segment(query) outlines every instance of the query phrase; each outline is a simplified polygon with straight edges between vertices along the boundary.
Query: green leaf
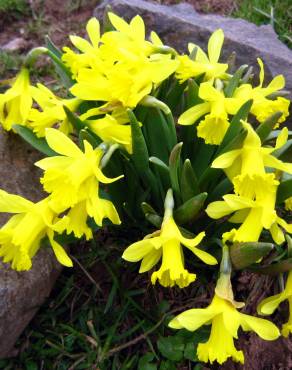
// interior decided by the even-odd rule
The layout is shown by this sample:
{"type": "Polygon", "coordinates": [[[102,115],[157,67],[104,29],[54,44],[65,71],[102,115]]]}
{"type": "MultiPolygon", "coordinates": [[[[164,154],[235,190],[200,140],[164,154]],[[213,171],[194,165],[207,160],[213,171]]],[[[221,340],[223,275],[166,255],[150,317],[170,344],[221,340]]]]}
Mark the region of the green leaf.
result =
{"type": "Polygon", "coordinates": [[[81,129],[79,133],[79,142],[82,147],[85,140],[87,141],[91,144],[93,148],[95,148],[99,145],[101,144],[101,140],[95,135],[90,132],[86,129],[81,129]]]}
{"type": "Polygon", "coordinates": [[[242,129],[242,125],[240,121],[243,120],[247,119],[249,113],[253,103],[253,100],[248,100],[248,101],[244,103],[238,111],[233,117],[231,121],[230,125],[227,131],[221,144],[221,147],[225,147],[235,136],[239,134],[240,130],[242,129]]]}
{"type": "Polygon", "coordinates": [[[46,35],[45,38],[47,48],[58,58],[61,59],[62,55],[62,53],[60,49],[55,45],[48,35],[46,35]]]}
{"type": "Polygon", "coordinates": [[[276,203],[279,204],[283,203],[285,200],[292,196],[292,179],[290,179],[280,183],[280,184],[278,187],[277,194],[277,198],[276,203]]]}
{"type": "Polygon", "coordinates": [[[138,370],[157,370],[157,365],[151,362],[153,361],[154,357],[153,353],[146,353],[145,355],[140,358],[138,365],[138,370]]]}
{"type": "Polygon", "coordinates": [[[62,54],[60,54],[60,52],[52,42],[48,36],[46,40],[48,50],[47,54],[52,60],[55,66],[57,74],[59,75],[65,87],[69,88],[74,84],[74,80],[72,78],[72,74],[71,72],[62,61],[61,58],[62,54]]]}
{"type": "Polygon", "coordinates": [[[167,337],[162,337],[157,341],[157,345],[159,350],[164,357],[172,361],[181,361],[183,358],[183,353],[185,345],[184,346],[183,339],[174,336],[171,336],[167,337]]]}
{"type": "Polygon", "coordinates": [[[213,202],[213,201],[221,199],[222,196],[229,193],[233,189],[233,185],[231,181],[226,177],[216,185],[213,187],[213,191],[209,194],[208,201],[209,202],[213,202]]]}
{"type": "Polygon", "coordinates": [[[160,229],[163,220],[152,207],[148,203],[144,202],[142,202],[141,207],[146,219],[153,225],[158,229],[160,229]]]}
{"type": "Polygon", "coordinates": [[[180,181],[180,185],[182,198],[183,202],[185,202],[193,197],[199,193],[200,191],[197,177],[194,171],[191,163],[189,159],[186,159],[183,165],[182,170],[180,181]]]}
{"type": "Polygon", "coordinates": [[[190,342],[186,344],[184,352],[184,358],[194,362],[197,361],[198,361],[198,359],[196,351],[196,347],[194,343],[192,342],[190,342]]]}
{"type": "Polygon", "coordinates": [[[180,101],[182,97],[182,95],[185,89],[187,82],[185,82],[181,84],[176,80],[175,79],[171,87],[170,88],[165,100],[167,100],[165,102],[173,112],[174,112],[180,101]]]}
{"type": "Polygon", "coordinates": [[[169,165],[170,177],[173,190],[177,201],[180,201],[180,190],[179,179],[181,167],[181,160],[180,156],[183,143],[181,142],[177,144],[176,144],[171,153],[169,159],[169,165]]]}
{"type": "Polygon", "coordinates": [[[192,107],[197,104],[201,103],[203,99],[199,98],[199,86],[193,79],[189,79],[186,93],[186,100],[185,105],[186,103],[185,110],[186,110],[192,107]]]}
{"type": "Polygon", "coordinates": [[[232,97],[234,93],[235,90],[239,84],[241,78],[243,74],[248,67],[248,65],[241,65],[229,81],[227,85],[224,90],[225,96],[228,97],[232,97]]]}
{"type": "Polygon", "coordinates": [[[163,360],[160,365],[159,370],[177,370],[177,368],[175,364],[171,361],[167,360],[163,360]]]}
{"type": "Polygon", "coordinates": [[[76,131],[79,133],[80,130],[86,127],[84,123],[77,115],[72,112],[65,106],[63,106],[63,108],[69,121],[70,121],[76,131]]]}
{"type": "Polygon", "coordinates": [[[292,258],[292,238],[287,234],[284,236],[286,237],[287,245],[287,250],[288,250],[287,254],[288,258],[292,258]]]}
{"type": "Polygon", "coordinates": [[[288,258],[288,259],[280,261],[276,263],[268,265],[263,265],[265,266],[258,265],[250,266],[248,269],[253,272],[261,274],[270,275],[277,275],[280,273],[287,272],[291,270],[292,270],[292,258],[288,258]]]}
{"type": "Polygon", "coordinates": [[[206,200],[208,194],[206,193],[202,193],[200,194],[195,196],[187,201],[177,209],[174,213],[174,217],[177,223],[179,224],[183,224],[194,221],[202,208],[203,208],[205,200],[206,200]]]}
{"type": "Polygon", "coordinates": [[[266,140],[276,124],[283,113],[279,111],[280,112],[277,112],[268,117],[262,124],[260,124],[256,130],[256,132],[260,138],[262,143],[266,140]]]}
{"type": "Polygon", "coordinates": [[[131,125],[131,126],[133,153],[131,157],[133,161],[134,165],[146,188],[150,187],[152,189],[156,204],[160,204],[161,200],[159,196],[159,191],[157,182],[149,166],[149,156],[147,146],[140,126],[133,112],[128,108],[128,113],[131,125]]]}
{"type": "Polygon", "coordinates": [[[33,132],[33,131],[28,128],[24,126],[18,125],[13,125],[13,129],[27,142],[33,147],[44,154],[48,156],[54,156],[58,155],[56,152],[51,149],[44,138],[38,138],[33,132]]]}
{"type": "Polygon", "coordinates": [[[277,158],[282,160],[283,161],[290,161],[292,156],[292,139],[289,139],[282,147],[272,152],[274,153],[271,154],[277,158]]]}
{"type": "Polygon", "coordinates": [[[258,261],[262,258],[266,256],[274,247],[273,243],[253,242],[248,243],[239,243],[233,244],[230,248],[230,256],[233,267],[238,270],[243,269],[258,261]]]}

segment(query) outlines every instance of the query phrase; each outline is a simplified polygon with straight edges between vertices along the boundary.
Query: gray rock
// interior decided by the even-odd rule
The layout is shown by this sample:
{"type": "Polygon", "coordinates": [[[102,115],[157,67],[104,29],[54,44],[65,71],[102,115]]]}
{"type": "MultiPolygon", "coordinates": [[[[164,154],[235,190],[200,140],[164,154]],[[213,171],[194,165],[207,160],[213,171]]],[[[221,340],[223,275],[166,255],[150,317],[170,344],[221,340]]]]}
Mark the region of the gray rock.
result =
{"type": "Polygon", "coordinates": [[[258,26],[241,19],[235,19],[213,14],[207,15],[203,15],[196,12],[191,5],[183,3],[177,5],[165,6],[142,0],[104,0],[95,10],[95,16],[101,20],[106,5],[110,5],[113,11],[128,20],[137,14],[142,16],[147,26],[148,30],[155,30],[166,44],[174,47],[180,52],[186,52],[188,42],[193,42],[206,49],[208,38],[213,31],[219,28],[223,28],[225,35],[225,40],[223,50],[222,60],[225,60],[234,50],[237,55],[237,62],[238,66],[244,64],[254,65],[257,68],[256,58],[261,56],[267,68],[267,77],[283,74],[286,79],[286,89],[290,91],[290,99],[292,91],[292,51],[281,42],[270,25],[258,26]]]}
{"type": "Polygon", "coordinates": [[[8,42],[2,46],[0,48],[1,49],[5,51],[9,51],[11,52],[23,50],[26,48],[27,48],[27,42],[24,38],[20,37],[16,37],[8,42]]]}
{"type": "MultiPolygon", "coordinates": [[[[55,281],[62,268],[49,249],[42,249],[33,259],[33,266],[30,271],[22,272],[17,272],[11,269],[8,264],[4,264],[0,261],[0,359],[13,354],[13,347],[18,337],[34,315],[40,306],[49,295],[55,281]]],[[[19,137],[15,135],[5,133],[0,129],[0,188],[9,192],[24,196],[31,200],[36,201],[42,197],[42,191],[39,185],[39,170],[32,165],[39,158],[39,154],[33,150],[19,137]]],[[[7,220],[8,216],[0,213],[0,226],[7,220]]]]}

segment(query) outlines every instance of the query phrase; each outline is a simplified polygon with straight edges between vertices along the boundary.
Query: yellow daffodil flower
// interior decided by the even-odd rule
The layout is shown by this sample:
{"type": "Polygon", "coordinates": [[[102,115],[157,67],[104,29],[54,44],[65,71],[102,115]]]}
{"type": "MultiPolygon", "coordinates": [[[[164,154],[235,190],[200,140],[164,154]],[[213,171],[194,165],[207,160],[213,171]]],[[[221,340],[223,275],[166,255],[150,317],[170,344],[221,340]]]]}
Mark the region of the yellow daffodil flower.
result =
{"type": "Polygon", "coordinates": [[[197,127],[197,135],[205,140],[206,144],[220,145],[230,124],[228,118],[228,114],[235,114],[240,106],[240,102],[233,98],[226,98],[223,92],[216,89],[208,82],[200,84],[199,93],[199,97],[205,101],[190,108],[181,115],[178,120],[178,123],[182,125],[190,125],[194,123],[202,116],[207,113],[204,119],[200,121],[197,127]]]}
{"type": "Polygon", "coordinates": [[[149,94],[154,86],[160,83],[172,74],[175,70],[177,65],[177,61],[172,59],[170,55],[153,55],[148,58],[138,60],[133,63],[116,63],[104,70],[100,70],[100,68],[84,68],[80,70],[77,78],[77,82],[70,90],[73,95],[81,99],[88,100],[95,100],[113,103],[132,108],[136,106],[142,98],[149,94]]]}
{"type": "MultiPolygon", "coordinates": [[[[124,117],[121,119],[115,114],[110,115],[108,114],[101,118],[97,119],[87,119],[93,116],[100,112],[99,108],[96,109],[94,108],[79,117],[81,118],[79,119],[86,120],[86,124],[90,129],[93,132],[100,137],[103,142],[111,144],[112,143],[116,143],[125,147],[127,151],[131,154],[132,152],[132,140],[131,129],[130,125],[125,125],[124,117]]],[[[128,122],[128,119],[125,121],[128,122]]]]}
{"type": "Polygon", "coordinates": [[[278,97],[273,101],[269,96],[276,93],[280,90],[284,88],[285,84],[285,80],[283,75],[279,75],[274,78],[266,87],[263,87],[264,77],[264,66],[262,61],[259,57],[257,60],[260,67],[260,82],[258,86],[254,88],[249,84],[244,84],[238,87],[235,91],[233,97],[238,98],[244,101],[251,99],[253,99],[253,103],[251,109],[251,113],[255,115],[258,121],[261,122],[265,121],[268,117],[277,112],[280,111],[283,113],[278,122],[279,123],[284,122],[289,114],[289,100],[282,97],[278,97]]]}
{"type": "Polygon", "coordinates": [[[242,351],[238,351],[234,345],[234,338],[237,338],[237,333],[240,325],[244,331],[254,331],[262,338],[266,340],[276,340],[279,336],[279,330],[275,325],[267,320],[238,312],[236,308],[231,302],[215,294],[211,304],[207,307],[203,309],[190,309],[180,314],[169,322],[169,326],[174,329],[180,329],[184,328],[190,331],[194,331],[198,329],[203,325],[211,325],[211,331],[209,339],[206,343],[199,343],[197,350],[197,354],[200,361],[213,363],[215,361],[222,365],[230,356],[236,362],[244,363],[244,355],[242,351]]]}
{"type": "Polygon", "coordinates": [[[211,80],[212,81],[216,78],[223,78],[227,75],[225,73],[228,68],[228,64],[224,64],[218,62],[224,40],[224,34],[222,29],[217,29],[211,36],[208,43],[208,57],[206,54],[199,46],[191,43],[187,46],[191,55],[196,47],[196,55],[194,60],[189,56],[183,55],[177,57],[180,63],[178,67],[176,72],[176,76],[181,84],[185,81],[190,78],[200,76],[198,75],[204,74],[204,80],[207,81],[211,80]]]}
{"type": "Polygon", "coordinates": [[[11,87],[4,93],[0,95],[0,122],[5,130],[10,131],[13,124],[25,125],[27,121],[28,116],[32,106],[32,98],[30,88],[30,83],[29,72],[27,68],[22,68],[11,87]]]}
{"type": "Polygon", "coordinates": [[[34,203],[20,196],[10,194],[0,189],[0,212],[12,213],[14,214],[4,226],[0,230],[0,254],[4,262],[11,262],[12,268],[18,271],[29,270],[32,265],[32,259],[40,247],[41,240],[46,236],[49,240],[58,261],[65,266],[72,266],[72,262],[61,245],[54,240],[54,228],[53,224],[56,217],[56,213],[52,211],[49,205],[49,199],[47,198],[37,203],[34,203]]]}
{"type": "Polygon", "coordinates": [[[282,335],[287,338],[291,332],[292,334],[292,272],[289,272],[285,288],[282,292],[273,296],[267,298],[262,301],[259,305],[257,309],[259,314],[264,315],[271,315],[283,301],[288,300],[289,303],[290,313],[288,322],[282,326],[282,335]]]}
{"type": "Polygon", "coordinates": [[[151,281],[154,285],[158,280],[163,287],[172,287],[177,284],[182,289],[187,286],[196,279],[196,275],[187,271],[184,267],[183,250],[182,245],[187,248],[206,264],[213,265],[217,263],[216,259],[206,252],[196,247],[205,236],[204,232],[199,233],[196,237],[192,239],[186,238],[182,235],[172,216],[173,203],[168,200],[172,198],[171,191],[168,191],[166,198],[166,209],[163,222],[160,230],[129,246],[124,252],[122,257],[126,260],[132,262],[136,262],[142,260],[141,266],[139,272],[142,273],[148,271],[162,259],[162,263],[160,269],[152,273],[151,281]]]}
{"type": "Polygon", "coordinates": [[[51,91],[42,84],[38,84],[37,87],[31,87],[31,93],[33,98],[37,103],[41,110],[40,112],[37,108],[32,108],[29,114],[28,119],[28,125],[31,127],[38,137],[44,137],[46,128],[54,127],[57,123],[59,126],[59,130],[63,132],[67,135],[73,131],[73,127],[69,121],[63,108],[64,106],[68,108],[72,112],[76,111],[81,102],[80,100],[75,98],[71,99],[61,99],[54,95],[52,91],[51,91]]]}
{"type": "Polygon", "coordinates": [[[93,64],[97,61],[100,62],[99,52],[100,40],[100,24],[96,18],[91,18],[88,22],[86,26],[86,30],[89,37],[90,42],[78,36],[70,35],[70,40],[75,47],[79,50],[79,53],[75,53],[73,50],[68,47],[64,47],[63,50],[62,60],[64,63],[70,70],[72,72],[73,78],[76,78],[80,69],[89,66],[93,64]]]}
{"type": "Polygon", "coordinates": [[[275,178],[273,174],[268,174],[268,181],[260,175],[254,177],[255,195],[255,199],[233,194],[228,194],[223,196],[224,201],[217,201],[209,204],[206,210],[207,215],[214,219],[218,219],[234,213],[229,222],[242,224],[238,229],[234,229],[224,234],[224,239],[234,242],[257,242],[262,232],[263,228],[269,230],[274,240],[277,244],[281,244],[285,240],[283,232],[279,225],[291,234],[292,230],[292,224],[288,224],[276,214],[275,207],[277,187],[279,183],[275,178]]]}
{"type": "MultiPolygon", "coordinates": [[[[69,208],[76,206],[80,202],[85,201],[87,213],[89,216],[93,217],[97,225],[101,226],[103,218],[108,217],[114,224],[120,224],[120,220],[114,205],[108,200],[99,198],[99,182],[106,183],[110,183],[117,180],[123,176],[112,179],[105,176],[99,167],[104,152],[100,148],[93,149],[91,145],[86,141],[84,141],[85,152],[81,151],[76,144],[71,141],[67,136],[55,129],[46,129],[46,139],[49,145],[54,151],[61,155],[42,159],[35,164],[46,172],[41,180],[46,192],[51,193],[50,206],[57,212],[62,212],[69,208]]],[[[73,215],[68,215],[69,218],[73,215]]]]}
{"type": "Polygon", "coordinates": [[[267,181],[271,180],[273,183],[273,178],[265,173],[265,167],[273,168],[288,173],[292,173],[292,163],[285,163],[273,156],[272,154],[275,150],[280,148],[287,142],[288,136],[288,131],[287,127],[283,128],[283,129],[278,137],[274,148],[268,147],[262,147],[260,138],[250,124],[243,122],[243,126],[248,132],[241,148],[227,152],[216,158],[212,164],[212,168],[220,168],[224,170],[229,178],[234,184],[236,193],[248,197],[253,197],[256,185],[255,176],[258,180],[258,175],[264,177],[267,181]]]}

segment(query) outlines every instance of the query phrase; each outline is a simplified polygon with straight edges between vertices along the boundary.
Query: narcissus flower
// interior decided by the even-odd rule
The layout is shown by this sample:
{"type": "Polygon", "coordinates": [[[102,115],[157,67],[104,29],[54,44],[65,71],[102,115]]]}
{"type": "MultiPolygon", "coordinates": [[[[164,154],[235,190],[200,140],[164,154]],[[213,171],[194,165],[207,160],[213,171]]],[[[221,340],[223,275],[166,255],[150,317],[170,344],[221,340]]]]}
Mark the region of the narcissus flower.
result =
{"type": "Polygon", "coordinates": [[[127,151],[131,154],[132,152],[132,140],[131,129],[130,125],[126,125],[123,120],[120,120],[113,115],[108,114],[101,118],[95,119],[87,119],[90,117],[95,115],[97,113],[94,113],[95,109],[91,109],[92,112],[89,111],[79,117],[83,120],[86,119],[86,124],[96,135],[100,137],[103,142],[111,144],[112,143],[116,143],[120,145],[125,147],[127,151]]]}
{"type": "Polygon", "coordinates": [[[236,149],[225,153],[215,159],[211,166],[214,168],[219,168],[223,169],[234,184],[235,188],[235,192],[241,195],[251,197],[254,195],[256,183],[259,174],[267,181],[274,179],[266,173],[265,168],[268,167],[280,170],[288,173],[292,173],[292,163],[285,163],[275,157],[272,154],[275,150],[280,148],[287,142],[288,136],[288,131],[287,127],[283,128],[283,129],[278,137],[274,148],[268,147],[262,147],[260,138],[250,124],[243,122],[243,126],[247,131],[247,135],[240,149],[236,149]]]}
{"type": "Polygon", "coordinates": [[[199,93],[199,97],[205,101],[190,108],[181,115],[178,120],[178,123],[182,125],[190,125],[194,123],[205,114],[208,113],[203,120],[200,121],[197,127],[197,135],[205,140],[206,145],[207,144],[219,145],[223,139],[230,124],[228,118],[228,114],[235,114],[242,103],[238,99],[230,98],[226,98],[223,92],[216,89],[208,82],[200,84],[199,93]]]}
{"type": "Polygon", "coordinates": [[[114,103],[118,103],[124,107],[128,107],[133,108],[139,103],[141,99],[150,93],[154,85],[161,83],[175,71],[177,64],[177,60],[171,59],[171,55],[152,55],[148,58],[141,58],[133,63],[133,61],[122,63],[117,62],[110,67],[102,70],[99,66],[91,68],[84,68],[80,70],[77,78],[77,82],[70,90],[73,95],[81,99],[88,100],[95,100],[114,103]]]}
{"type": "Polygon", "coordinates": [[[33,108],[31,110],[28,117],[28,126],[31,127],[38,137],[44,137],[46,128],[52,127],[59,124],[59,130],[63,132],[67,135],[73,131],[73,128],[67,117],[63,107],[67,107],[72,112],[76,111],[81,102],[80,100],[75,98],[69,99],[62,99],[55,96],[53,92],[41,84],[37,84],[37,87],[31,87],[31,93],[33,98],[39,106],[40,110],[33,108]]]}
{"type": "Polygon", "coordinates": [[[212,363],[216,360],[220,365],[230,357],[237,362],[244,363],[244,355],[242,351],[238,351],[234,345],[234,338],[237,338],[237,333],[240,325],[244,331],[254,331],[262,338],[266,340],[276,340],[279,336],[279,330],[275,325],[267,320],[238,312],[236,308],[231,302],[215,294],[213,299],[210,305],[203,309],[190,309],[180,314],[169,322],[169,326],[174,329],[180,329],[184,328],[190,331],[194,331],[198,329],[203,325],[211,325],[211,331],[209,339],[206,343],[199,343],[197,350],[197,354],[200,361],[206,362],[210,361],[212,363]]]}
{"type": "Polygon", "coordinates": [[[257,309],[259,314],[264,315],[271,315],[283,301],[288,300],[289,303],[290,313],[288,322],[283,325],[282,330],[282,335],[287,338],[291,332],[292,334],[292,272],[289,272],[285,288],[282,292],[273,296],[264,299],[259,305],[257,309]]]}
{"type": "Polygon", "coordinates": [[[32,259],[40,247],[41,240],[46,236],[49,240],[58,261],[62,264],[69,267],[72,266],[72,262],[61,245],[54,240],[54,231],[53,224],[56,219],[56,215],[49,206],[49,199],[47,198],[37,203],[34,203],[20,196],[10,194],[0,189],[0,212],[11,213],[15,214],[9,220],[0,230],[0,254],[4,262],[11,262],[12,268],[18,271],[29,270],[32,265],[32,259]]]}
{"type": "Polygon", "coordinates": [[[29,72],[27,68],[22,68],[11,87],[4,93],[0,95],[0,122],[5,130],[11,130],[13,124],[25,125],[30,111],[32,106],[32,98],[30,88],[30,83],[29,72]]]}
{"type": "Polygon", "coordinates": [[[211,36],[208,43],[208,57],[206,54],[199,46],[191,43],[188,46],[190,56],[182,55],[184,56],[177,56],[180,63],[178,67],[176,72],[176,76],[181,83],[182,83],[188,79],[194,77],[204,74],[204,80],[207,81],[212,80],[212,81],[216,78],[224,78],[226,72],[228,68],[228,64],[224,64],[218,62],[224,40],[224,34],[222,29],[217,29],[211,36]],[[195,53],[195,57],[193,59],[191,55],[193,53],[195,53]]]}
{"type": "Polygon", "coordinates": [[[100,61],[99,55],[100,37],[100,26],[98,20],[95,18],[91,18],[88,22],[86,26],[86,30],[90,40],[90,42],[78,36],[72,35],[70,36],[70,40],[75,47],[79,50],[79,53],[75,53],[73,50],[68,47],[64,47],[63,50],[62,60],[72,73],[75,79],[80,69],[91,65],[97,61],[100,61]]]}
{"type": "Polygon", "coordinates": [[[117,180],[123,176],[112,179],[105,176],[102,172],[99,166],[104,152],[100,148],[93,149],[91,145],[86,141],[84,141],[85,152],[81,151],[75,143],[62,133],[55,129],[46,129],[46,139],[49,145],[54,151],[60,155],[43,159],[37,162],[36,165],[46,171],[41,181],[46,192],[51,193],[50,200],[50,206],[57,212],[62,212],[69,208],[73,207],[82,201],[86,201],[86,209],[89,216],[93,217],[97,225],[101,225],[103,218],[108,217],[114,224],[119,224],[120,220],[114,205],[108,200],[99,198],[99,182],[106,183],[110,183],[117,180]]]}
{"type": "Polygon", "coordinates": [[[244,84],[238,87],[235,91],[233,97],[235,98],[239,98],[246,101],[253,98],[253,103],[251,109],[251,113],[255,115],[258,121],[261,122],[265,121],[268,117],[277,112],[280,111],[283,113],[278,122],[279,123],[283,122],[289,114],[289,100],[282,97],[277,97],[274,101],[269,97],[273,94],[276,94],[279,90],[283,89],[285,85],[285,80],[283,75],[278,75],[265,87],[263,87],[264,77],[264,66],[262,61],[259,57],[257,60],[260,67],[260,82],[258,86],[254,88],[249,84],[244,84]]]}
{"type": "Polygon", "coordinates": [[[199,233],[196,237],[192,239],[186,238],[182,235],[172,216],[172,212],[173,204],[170,200],[172,196],[169,190],[165,200],[166,207],[165,216],[160,230],[129,246],[124,252],[122,257],[126,260],[132,262],[136,262],[142,260],[141,266],[139,272],[141,273],[149,270],[158,263],[162,257],[162,263],[160,269],[152,273],[151,280],[153,284],[158,280],[163,287],[172,287],[177,284],[181,289],[185,287],[195,280],[196,276],[194,273],[189,273],[184,267],[183,249],[182,245],[186,247],[205,263],[212,265],[217,263],[216,259],[206,252],[196,247],[205,236],[204,232],[199,233]]]}
{"type": "Polygon", "coordinates": [[[254,177],[255,194],[255,199],[232,194],[228,194],[223,196],[224,201],[217,201],[209,204],[206,210],[206,212],[210,218],[218,219],[234,213],[228,222],[237,223],[241,223],[240,227],[224,234],[224,239],[234,242],[255,242],[259,240],[263,228],[269,230],[274,240],[277,244],[281,244],[285,239],[284,234],[280,226],[290,233],[292,232],[292,224],[287,224],[286,221],[279,217],[275,211],[276,193],[279,182],[275,179],[273,174],[268,174],[269,177],[266,183],[266,179],[260,176],[254,177]]]}

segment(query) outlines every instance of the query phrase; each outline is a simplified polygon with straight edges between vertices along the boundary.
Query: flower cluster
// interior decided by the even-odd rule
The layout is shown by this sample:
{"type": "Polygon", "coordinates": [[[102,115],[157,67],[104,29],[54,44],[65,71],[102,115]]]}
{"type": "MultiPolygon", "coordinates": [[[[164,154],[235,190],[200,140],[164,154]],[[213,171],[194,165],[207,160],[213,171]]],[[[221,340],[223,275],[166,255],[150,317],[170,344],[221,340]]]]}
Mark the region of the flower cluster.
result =
{"type": "MultiPolygon", "coordinates": [[[[97,18],[90,19],[86,27],[88,37],[69,36],[73,47],[64,47],[61,52],[50,40],[47,47],[34,49],[29,53],[20,72],[0,97],[0,122],[4,130],[16,132],[47,156],[34,164],[44,172],[40,180],[47,197],[35,203],[0,189],[0,212],[14,214],[0,230],[0,256],[17,271],[31,269],[34,255],[47,240],[61,265],[72,266],[72,261],[61,244],[65,234],[88,240],[94,237],[94,231],[106,224],[138,228],[145,237],[129,245],[121,256],[128,262],[141,262],[139,273],[151,272],[151,283],[169,287],[186,288],[207,271],[215,278],[219,274],[213,299],[206,308],[195,308],[182,313],[170,321],[170,328],[194,331],[204,325],[211,325],[209,341],[198,344],[197,355],[200,361],[224,363],[229,357],[243,364],[245,355],[233,345],[240,327],[245,331],[254,331],[265,340],[276,340],[281,333],[271,321],[239,312],[245,303],[235,302],[231,282],[233,269],[248,268],[261,273],[287,272],[292,262],[286,263],[292,247],[292,226],[289,222],[292,208],[292,193],[291,132],[283,124],[288,116],[289,100],[284,97],[285,79],[281,74],[266,84],[263,61],[258,57],[259,83],[253,84],[251,69],[245,64],[234,71],[234,65],[219,61],[225,35],[220,28],[209,38],[207,54],[199,45],[188,44],[188,54],[181,55],[171,47],[164,45],[157,34],[152,32],[148,41],[145,36],[145,24],[140,16],[134,17],[129,23],[113,13],[107,13],[108,25],[103,34],[97,18]],[[29,73],[35,59],[42,53],[53,59],[67,95],[57,96],[41,83],[31,84],[29,73]]],[[[292,308],[292,276],[290,271],[285,290],[265,299],[258,306],[258,315],[271,315],[286,298],[292,308]]],[[[282,326],[282,334],[287,337],[292,330],[291,313],[288,323],[282,326]]]]}

